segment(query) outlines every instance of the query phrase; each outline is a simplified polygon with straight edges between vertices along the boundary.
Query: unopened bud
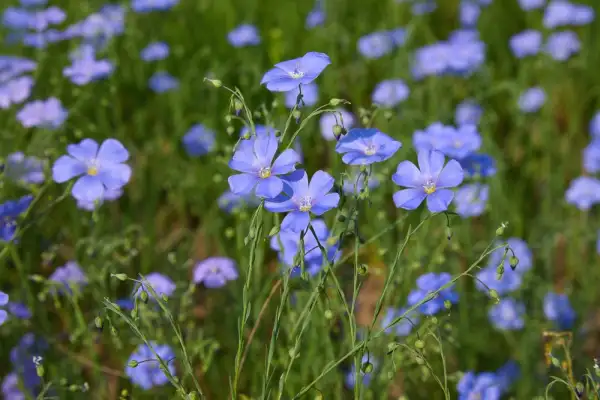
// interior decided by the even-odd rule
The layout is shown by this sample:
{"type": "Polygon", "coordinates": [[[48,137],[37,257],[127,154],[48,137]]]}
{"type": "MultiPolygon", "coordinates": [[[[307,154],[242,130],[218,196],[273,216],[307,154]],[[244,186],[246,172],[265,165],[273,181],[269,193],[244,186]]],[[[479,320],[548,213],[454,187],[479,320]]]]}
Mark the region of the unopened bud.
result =
{"type": "Polygon", "coordinates": [[[331,99],[330,99],[329,103],[332,107],[336,107],[340,105],[342,102],[342,100],[337,98],[333,98],[331,99]]]}
{"type": "Polygon", "coordinates": [[[147,292],[144,290],[142,290],[140,294],[140,298],[143,303],[146,304],[147,304],[148,300],[149,297],[147,292]]]}
{"type": "Polygon", "coordinates": [[[419,339],[415,341],[415,347],[420,350],[424,348],[425,346],[425,345],[424,341],[419,339]]]}
{"type": "Polygon", "coordinates": [[[139,364],[140,363],[135,360],[132,360],[128,362],[128,366],[132,368],[136,368],[139,364]]]}
{"type": "Polygon", "coordinates": [[[222,86],[222,81],[217,79],[206,79],[207,81],[211,83],[214,87],[219,88],[222,86]]]}
{"type": "Polygon", "coordinates": [[[367,274],[368,272],[368,265],[366,264],[360,264],[358,268],[358,274],[363,276],[367,274]]]}
{"type": "Polygon", "coordinates": [[[510,264],[510,267],[514,270],[515,270],[519,262],[518,258],[515,256],[511,256],[509,260],[510,264]]]}
{"type": "Polygon", "coordinates": [[[123,273],[119,273],[117,274],[111,274],[111,276],[116,278],[121,281],[123,281],[127,280],[127,275],[123,273]]]}
{"type": "Polygon", "coordinates": [[[368,374],[372,372],[374,367],[373,368],[373,364],[369,362],[364,362],[361,367],[361,371],[365,374],[368,374]]]}

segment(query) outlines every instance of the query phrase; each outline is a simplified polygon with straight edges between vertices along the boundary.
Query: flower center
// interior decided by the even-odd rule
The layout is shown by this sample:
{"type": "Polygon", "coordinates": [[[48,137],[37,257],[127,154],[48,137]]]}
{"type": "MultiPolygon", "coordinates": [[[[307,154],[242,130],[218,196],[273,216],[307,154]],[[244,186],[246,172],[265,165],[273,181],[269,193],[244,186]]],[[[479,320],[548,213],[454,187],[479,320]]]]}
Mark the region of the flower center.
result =
{"type": "Polygon", "coordinates": [[[436,189],[436,182],[432,181],[433,180],[428,180],[423,186],[425,193],[429,195],[430,194],[434,193],[436,189]]]}
{"type": "Polygon", "coordinates": [[[296,65],[296,66],[294,70],[288,74],[294,79],[298,79],[302,78],[305,74],[305,73],[299,70],[299,65],[296,65]]]}
{"type": "Polygon", "coordinates": [[[515,313],[513,309],[507,307],[502,311],[502,315],[503,319],[509,321],[515,319],[515,313]]]}
{"type": "Polygon", "coordinates": [[[299,210],[303,212],[308,212],[312,207],[312,200],[313,200],[311,196],[306,196],[302,198],[301,198],[298,205],[299,206],[299,210]]]}
{"type": "Polygon", "coordinates": [[[219,273],[219,267],[217,266],[213,266],[209,269],[210,273],[215,275],[219,273]]]}
{"type": "Polygon", "coordinates": [[[96,176],[98,173],[98,167],[94,165],[92,165],[88,167],[87,174],[90,176],[96,176]]]}
{"type": "Polygon", "coordinates": [[[259,170],[259,177],[263,179],[269,178],[271,175],[271,168],[269,167],[264,167],[259,170]]]}
{"type": "Polygon", "coordinates": [[[375,145],[373,144],[369,144],[364,150],[365,155],[370,156],[374,155],[377,151],[377,149],[375,145]]]}
{"type": "Polygon", "coordinates": [[[454,143],[453,142],[455,148],[458,149],[462,147],[463,145],[461,141],[459,140],[455,140],[454,143]]]}

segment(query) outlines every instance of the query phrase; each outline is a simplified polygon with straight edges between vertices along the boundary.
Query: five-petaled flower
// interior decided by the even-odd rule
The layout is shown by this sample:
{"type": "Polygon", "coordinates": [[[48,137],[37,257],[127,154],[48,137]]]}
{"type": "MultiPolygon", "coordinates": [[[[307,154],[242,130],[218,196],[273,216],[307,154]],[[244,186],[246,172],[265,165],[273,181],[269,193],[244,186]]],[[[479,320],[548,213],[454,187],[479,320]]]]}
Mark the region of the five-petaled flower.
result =
{"type": "Polygon", "coordinates": [[[295,166],[300,160],[299,155],[292,149],[284,150],[273,162],[278,146],[278,140],[274,132],[266,131],[256,135],[247,140],[242,140],[229,163],[230,168],[243,173],[231,176],[228,180],[231,191],[238,195],[245,195],[249,193],[256,187],[255,193],[258,197],[267,198],[273,198],[280,194],[284,185],[280,176],[295,171],[295,166]]]}
{"type": "Polygon", "coordinates": [[[432,212],[441,212],[447,210],[450,203],[454,197],[454,193],[448,189],[460,185],[463,180],[463,169],[456,160],[450,160],[444,167],[445,157],[441,152],[435,151],[423,150],[418,153],[419,169],[411,161],[403,161],[398,165],[397,170],[392,179],[396,184],[407,188],[394,193],[393,199],[396,206],[407,210],[415,210],[427,197],[427,207],[432,212]]]}
{"type": "Polygon", "coordinates": [[[326,54],[317,52],[308,52],[302,57],[281,62],[277,64],[262,77],[261,84],[265,84],[268,90],[276,92],[284,92],[289,91],[297,87],[301,84],[308,84],[315,80],[320,74],[331,62],[330,58],[326,54]]]}
{"type": "Polygon", "coordinates": [[[400,142],[393,139],[387,135],[374,128],[355,128],[350,131],[337,142],[336,149],[337,153],[343,154],[342,161],[347,164],[352,165],[368,165],[377,162],[385,161],[394,155],[398,149],[402,146],[400,142]]]}
{"type": "Polygon", "coordinates": [[[329,193],[333,187],[334,183],[333,177],[324,171],[317,171],[313,176],[309,184],[308,176],[304,170],[299,170],[289,176],[284,185],[283,192],[276,198],[269,201],[265,202],[265,207],[268,211],[275,212],[290,212],[283,220],[281,224],[281,230],[289,230],[293,232],[301,232],[306,230],[310,221],[309,211],[318,216],[331,209],[337,207],[340,197],[338,193],[329,193]]]}
{"type": "Polygon", "coordinates": [[[238,273],[236,267],[236,262],[232,259],[225,257],[210,257],[197,263],[194,269],[193,276],[193,282],[198,284],[202,283],[208,288],[218,288],[224,286],[227,281],[238,279],[238,273]]]}
{"type": "Polygon", "coordinates": [[[72,196],[79,201],[92,202],[103,198],[105,191],[118,189],[124,186],[129,180],[131,176],[131,168],[125,163],[129,157],[129,153],[121,143],[114,139],[107,139],[99,146],[95,140],[85,139],[78,144],[72,144],[67,146],[68,155],[61,156],[53,165],[53,180],[58,183],[63,183],[76,177],[81,176],[74,185],[72,189],[72,196]]]}

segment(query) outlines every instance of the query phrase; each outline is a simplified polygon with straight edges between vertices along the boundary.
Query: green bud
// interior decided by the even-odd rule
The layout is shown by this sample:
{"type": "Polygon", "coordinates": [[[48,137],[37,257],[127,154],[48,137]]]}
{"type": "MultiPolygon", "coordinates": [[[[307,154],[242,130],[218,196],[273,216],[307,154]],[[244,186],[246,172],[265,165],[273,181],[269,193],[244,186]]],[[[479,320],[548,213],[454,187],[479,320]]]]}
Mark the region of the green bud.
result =
{"type": "Polygon", "coordinates": [[[229,227],[225,229],[225,237],[229,239],[233,238],[235,235],[235,230],[233,228],[229,227]]]}
{"type": "Polygon", "coordinates": [[[39,364],[37,365],[36,366],[36,373],[38,377],[43,377],[45,373],[45,369],[44,369],[43,365],[39,364]]]}
{"type": "Polygon", "coordinates": [[[301,116],[301,111],[297,110],[294,110],[292,114],[292,115],[295,119],[299,119],[301,116]]]}
{"type": "Polygon", "coordinates": [[[324,311],[324,317],[329,320],[331,320],[332,319],[334,315],[332,311],[329,309],[328,309],[324,311]]]}
{"type": "Polygon", "coordinates": [[[367,274],[368,272],[368,265],[366,264],[360,264],[358,267],[358,274],[363,276],[367,274]]]}
{"type": "Polygon", "coordinates": [[[164,294],[162,294],[161,297],[162,301],[166,303],[168,302],[168,297],[164,294]]]}
{"type": "Polygon", "coordinates": [[[114,277],[121,281],[126,281],[128,277],[127,276],[127,275],[123,273],[120,273],[116,274],[111,274],[111,277],[114,277]]]}
{"type": "Polygon", "coordinates": [[[362,124],[364,125],[368,125],[369,121],[369,117],[368,116],[364,116],[361,120],[362,124]]]}
{"type": "Polygon", "coordinates": [[[132,368],[136,368],[139,364],[140,363],[135,360],[131,360],[130,362],[129,360],[128,366],[132,368]]]}
{"type": "Polygon", "coordinates": [[[243,103],[237,99],[236,98],[233,102],[233,105],[236,112],[238,112],[242,110],[243,108],[243,103]]]}
{"type": "Polygon", "coordinates": [[[446,309],[450,309],[452,306],[452,304],[450,300],[445,300],[444,302],[444,306],[446,309]]]}
{"type": "Polygon", "coordinates": [[[336,137],[337,137],[341,136],[344,132],[344,128],[340,125],[339,124],[335,124],[332,129],[333,132],[336,137]]]}
{"type": "Polygon", "coordinates": [[[433,325],[437,325],[438,321],[439,320],[435,317],[431,317],[430,320],[430,321],[433,325]]]}
{"type": "Polygon", "coordinates": [[[147,304],[149,297],[148,293],[144,290],[142,290],[140,294],[140,300],[145,304],[147,304]]]}
{"type": "Polygon", "coordinates": [[[425,346],[425,344],[423,340],[418,339],[418,340],[415,341],[415,347],[420,350],[422,350],[425,346]]]}
{"type": "Polygon", "coordinates": [[[78,391],[79,388],[78,385],[75,384],[71,384],[68,389],[70,392],[74,392],[78,391]]]}
{"type": "Polygon", "coordinates": [[[207,81],[211,83],[214,87],[219,88],[222,86],[222,81],[217,79],[206,79],[207,81]]]}
{"type": "Polygon", "coordinates": [[[228,135],[232,135],[235,131],[235,128],[232,126],[228,126],[226,129],[226,131],[228,135]]]}
{"type": "Polygon", "coordinates": [[[499,299],[499,295],[497,291],[493,289],[490,289],[489,292],[490,297],[493,299],[499,299]]]}
{"type": "Polygon", "coordinates": [[[270,237],[275,236],[280,231],[280,227],[278,226],[274,226],[270,231],[268,235],[270,237]]]}
{"type": "Polygon", "coordinates": [[[552,365],[558,368],[560,368],[560,362],[557,358],[553,357],[551,357],[551,361],[552,365]]]}
{"type": "Polygon", "coordinates": [[[509,260],[510,264],[510,267],[513,269],[511,270],[515,270],[519,262],[518,258],[514,256],[511,256],[509,260]]]}
{"type": "Polygon", "coordinates": [[[94,322],[97,329],[102,329],[103,325],[102,317],[98,316],[96,318],[95,316],[94,322]]]}
{"type": "Polygon", "coordinates": [[[390,120],[392,119],[393,115],[392,111],[386,110],[383,115],[385,119],[389,121],[390,120]]]}
{"type": "Polygon", "coordinates": [[[342,100],[337,98],[333,98],[331,99],[330,99],[329,103],[332,107],[336,107],[340,105],[342,102],[342,100]]]}
{"type": "Polygon", "coordinates": [[[361,371],[365,374],[368,374],[372,372],[374,367],[373,368],[373,364],[369,362],[364,362],[361,367],[361,371]]]}
{"type": "Polygon", "coordinates": [[[118,330],[113,326],[111,326],[111,334],[115,336],[118,336],[118,330]]]}
{"type": "Polygon", "coordinates": [[[132,318],[132,319],[136,320],[138,317],[138,311],[137,309],[133,309],[130,313],[130,314],[132,318]]]}
{"type": "Polygon", "coordinates": [[[399,346],[399,344],[395,342],[391,342],[387,344],[387,354],[390,354],[394,352],[399,346]]]}
{"type": "Polygon", "coordinates": [[[198,396],[196,392],[194,391],[192,392],[191,392],[187,395],[187,399],[190,400],[198,400],[198,396]]]}
{"type": "Polygon", "coordinates": [[[246,140],[250,139],[251,135],[252,134],[248,131],[249,132],[245,132],[242,136],[243,139],[246,140]]]}
{"type": "Polygon", "coordinates": [[[346,219],[347,219],[345,215],[341,214],[337,217],[338,222],[342,223],[346,221],[346,219]]]}
{"type": "Polygon", "coordinates": [[[35,274],[37,275],[32,275],[31,274],[30,279],[35,282],[40,283],[45,281],[45,278],[43,276],[39,275],[35,274]]]}

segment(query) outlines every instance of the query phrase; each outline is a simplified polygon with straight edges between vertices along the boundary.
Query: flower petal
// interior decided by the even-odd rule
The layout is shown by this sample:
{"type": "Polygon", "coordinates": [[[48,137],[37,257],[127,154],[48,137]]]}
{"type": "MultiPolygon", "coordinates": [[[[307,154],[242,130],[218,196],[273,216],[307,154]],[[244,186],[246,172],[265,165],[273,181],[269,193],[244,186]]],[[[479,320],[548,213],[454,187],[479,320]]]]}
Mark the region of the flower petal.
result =
{"type": "Polygon", "coordinates": [[[283,181],[279,178],[275,176],[271,176],[268,178],[259,180],[256,189],[256,196],[270,199],[274,198],[282,192],[283,188],[283,181]]]}
{"type": "Polygon", "coordinates": [[[339,193],[329,193],[319,198],[318,202],[312,206],[311,211],[315,215],[319,216],[328,211],[338,206],[340,199],[339,193]]]}
{"type": "Polygon", "coordinates": [[[269,134],[257,135],[253,145],[254,153],[260,167],[271,167],[272,162],[278,146],[278,142],[277,138],[274,133],[267,133],[269,134]]]}
{"type": "Polygon", "coordinates": [[[394,193],[393,198],[395,204],[397,208],[402,208],[408,210],[413,210],[417,208],[423,201],[427,195],[422,188],[418,189],[413,188],[397,191],[399,192],[394,193]]]}
{"type": "Polygon", "coordinates": [[[444,188],[455,187],[461,184],[464,178],[464,172],[458,161],[454,160],[450,160],[442,170],[438,176],[437,183],[437,188],[444,188]]]}
{"type": "Polygon", "coordinates": [[[96,156],[97,160],[101,163],[105,162],[118,163],[122,163],[126,162],[129,158],[129,154],[127,150],[118,140],[112,139],[106,139],[101,145],[96,156]]]}
{"type": "Polygon", "coordinates": [[[0,325],[5,324],[3,323],[7,320],[8,316],[7,312],[4,310],[0,310],[0,325]]]}
{"type": "Polygon", "coordinates": [[[271,168],[272,174],[277,175],[286,174],[292,172],[295,168],[296,163],[300,163],[300,157],[296,151],[292,149],[287,149],[279,155],[273,164],[271,168]]]}
{"type": "Polygon", "coordinates": [[[308,195],[314,199],[318,199],[330,192],[333,187],[334,183],[334,178],[326,172],[319,170],[313,176],[308,187],[308,195]]]}
{"type": "Polygon", "coordinates": [[[257,176],[249,174],[237,174],[229,177],[228,180],[231,192],[238,195],[244,195],[249,194],[256,185],[259,179],[257,176]]]}
{"type": "Polygon", "coordinates": [[[430,212],[439,212],[446,211],[454,196],[453,190],[445,189],[438,189],[427,197],[427,206],[430,212]]]}
{"type": "Polygon", "coordinates": [[[85,162],[95,159],[97,155],[98,151],[98,145],[96,141],[91,139],[83,139],[80,143],[76,144],[72,144],[67,146],[67,151],[69,155],[80,161],[85,162]]]}
{"type": "Polygon", "coordinates": [[[57,159],[54,164],[52,169],[53,179],[56,183],[63,183],[75,177],[86,173],[87,169],[86,165],[81,161],[74,158],[70,156],[64,155],[57,159]]]}
{"type": "Polygon", "coordinates": [[[283,220],[281,224],[281,230],[289,230],[298,233],[303,231],[307,228],[310,221],[310,217],[308,212],[295,211],[288,214],[283,220]]]}
{"type": "Polygon", "coordinates": [[[84,175],[77,180],[72,189],[72,194],[75,199],[82,201],[89,202],[93,202],[97,200],[102,200],[104,192],[104,187],[100,178],[95,176],[84,175]]]}
{"type": "Polygon", "coordinates": [[[400,163],[399,162],[396,173],[392,177],[393,182],[400,186],[404,187],[413,188],[420,186],[421,180],[421,172],[412,162],[408,161],[404,161],[400,163]]]}
{"type": "Polygon", "coordinates": [[[264,206],[268,211],[277,213],[284,212],[294,211],[298,209],[297,205],[289,198],[283,194],[278,196],[274,199],[266,200],[264,206]]]}
{"type": "Polygon", "coordinates": [[[445,159],[444,155],[440,152],[435,150],[431,151],[423,150],[418,152],[418,158],[419,168],[422,174],[434,177],[438,176],[443,167],[445,159]]]}
{"type": "Polygon", "coordinates": [[[132,171],[130,166],[126,164],[101,164],[97,175],[100,179],[106,188],[112,191],[118,189],[122,187],[130,181],[132,171]]]}

